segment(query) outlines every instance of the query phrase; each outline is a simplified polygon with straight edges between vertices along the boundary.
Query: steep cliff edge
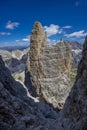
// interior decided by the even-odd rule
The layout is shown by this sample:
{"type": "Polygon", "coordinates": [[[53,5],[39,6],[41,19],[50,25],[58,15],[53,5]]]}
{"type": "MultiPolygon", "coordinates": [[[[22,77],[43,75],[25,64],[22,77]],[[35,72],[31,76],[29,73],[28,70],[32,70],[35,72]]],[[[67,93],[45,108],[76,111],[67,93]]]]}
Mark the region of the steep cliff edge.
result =
{"type": "Polygon", "coordinates": [[[59,44],[51,46],[48,46],[47,43],[47,39],[46,34],[43,29],[42,25],[38,22],[36,22],[32,31],[30,38],[30,49],[29,60],[31,60],[27,62],[27,68],[26,72],[25,77],[27,80],[26,84],[29,84],[32,83],[31,87],[33,86],[36,90],[37,95],[42,99],[51,104],[56,108],[60,109],[62,108],[67,96],[68,96],[70,89],[71,89],[70,84],[70,80],[69,78],[71,66],[71,51],[70,47],[66,42],[62,40],[59,44]],[[29,76],[28,74],[29,72],[29,76]],[[28,82],[29,80],[29,83],[28,82]]]}
{"type": "Polygon", "coordinates": [[[79,64],[78,69],[76,80],[74,85],[67,99],[63,109],[60,114],[60,118],[56,121],[51,129],[51,130],[55,129],[56,130],[87,130],[87,37],[86,35],[85,41],[83,47],[82,58],[79,64]]]}
{"type": "Polygon", "coordinates": [[[49,106],[49,105],[43,102],[40,102],[36,99],[30,96],[30,95],[27,90],[27,88],[20,83],[15,81],[13,77],[11,75],[10,71],[6,68],[4,63],[0,55],[0,130],[31,130],[38,129],[36,130],[45,129],[43,130],[48,129],[48,128],[53,121],[58,117],[58,113],[57,112],[53,110],[53,108],[49,106]]]}

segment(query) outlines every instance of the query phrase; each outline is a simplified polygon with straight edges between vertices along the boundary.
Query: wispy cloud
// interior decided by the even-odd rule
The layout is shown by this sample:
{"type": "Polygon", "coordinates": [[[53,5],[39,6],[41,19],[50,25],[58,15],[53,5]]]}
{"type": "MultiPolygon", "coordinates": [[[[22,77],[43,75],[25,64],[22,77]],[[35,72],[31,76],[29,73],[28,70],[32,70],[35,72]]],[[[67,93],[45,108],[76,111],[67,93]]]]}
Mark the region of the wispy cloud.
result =
{"type": "Polygon", "coordinates": [[[17,44],[19,42],[24,42],[29,43],[30,41],[30,35],[27,35],[27,36],[19,40],[19,39],[16,40],[17,44]]]}
{"type": "Polygon", "coordinates": [[[26,36],[26,37],[22,39],[22,41],[27,42],[31,41],[30,40],[30,35],[26,36]]]}
{"type": "Polygon", "coordinates": [[[60,26],[53,24],[49,25],[51,26],[44,26],[44,29],[47,33],[48,38],[49,37],[53,35],[60,34],[62,33],[62,28],[61,30],[60,26]]]}
{"type": "Polygon", "coordinates": [[[16,42],[20,42],[20,40],[15,40],[16,42]]]}
{"type": "Polygon", "coordinates": [[[63,29],[68,29],[72,28],[72,26],[64,26],[63,29]]]}
{"type": "Polygon", "coordinates": [[[9,32],[0,32],[0,35],[4,36],[7,35],[8,36],[12,34],[9,32]]]}
{"type": "Polygon", "coordinates": [[[83,37],[87,35],[87,31],[86,33],[85,30],[82,30],[68,34],[64,34],[64,36],[66,36],[68,38],[74,37],[78,38],[83,37]]]}
{"type": "Polygon", "coordinates": [[[8,29],[12,30],[16,28],[20,25],[18,22],[14,22],[8,21],[6,25],[6,29],[8,29]]]}

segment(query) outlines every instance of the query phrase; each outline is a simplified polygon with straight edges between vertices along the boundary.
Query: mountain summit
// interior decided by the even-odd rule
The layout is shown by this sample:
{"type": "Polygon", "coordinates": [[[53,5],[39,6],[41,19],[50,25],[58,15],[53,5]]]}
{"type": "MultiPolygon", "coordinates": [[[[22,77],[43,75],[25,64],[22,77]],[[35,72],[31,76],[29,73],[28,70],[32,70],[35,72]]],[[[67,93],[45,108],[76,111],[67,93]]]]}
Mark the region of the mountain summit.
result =
{"type": "Polygon", "coordinates": [[[25,72],[27,72],[25,77],[27,78],[25,79],[29,79],[26,84],[30,84],[30,80],[32,84],[32,85],[36,90],[37,95],[42,99],[51,104],[56,108],[61,109],[71,88],[70,87],[70,80],[69,78],[71,66],[71,51],[70,47],[66,42],[62,40],[59,44],[53,46],[49,46],[47,43],[47,38],[46,34],[43,29],[42,25],[38,22],[37,21],[34,25],[30,38],[30,51],[29,55],[30,63],[28,64],[27,65],[28,70],[25,72]],[[28,72],[30,75],[29,77],[27,74],[28,72]]]}

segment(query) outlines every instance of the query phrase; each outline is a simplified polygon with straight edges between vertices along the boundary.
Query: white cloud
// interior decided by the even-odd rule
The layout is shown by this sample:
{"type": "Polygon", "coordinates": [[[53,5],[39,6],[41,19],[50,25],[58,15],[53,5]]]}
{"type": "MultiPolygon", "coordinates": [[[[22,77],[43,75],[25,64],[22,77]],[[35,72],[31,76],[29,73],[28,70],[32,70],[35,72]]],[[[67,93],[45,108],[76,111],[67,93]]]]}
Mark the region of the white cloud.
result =
{"type": "Polygon", "coordinates": [[[6,25],[6,29],[8,29],[12,30],[20,25],[18,22],[14,22],[8,21],[6,25]]]}
{"type": "Polygon", "coordinates": [[[62,32],[62,30],[58,25],[52,24],[49,26],[44,26],[44,29],[47,33],[48,38],[49,37],[56,34],[61,34],[62,32]]]}
{"type": "Polygon", "coordinates": [[[0,32],[0,35],[4,36],[7,35],[8,36],[12,34],[9,32],[0,32]]]}
{"type": "Polygon", "coordinates": [[[15,40],[17,43],[20,42],[26,42],[27,43],[28,42],[29,44],[30,40],[30,35],[29,35],[25,37],[24,38],[15,40]]]}
{"type": "Polygon", "coordinates": [[[65,29],[69,29],[73,27],[71,26],[65,26],[63,28],[65,29]]]}
{"type": "Polygon", "coordinates": [[[66,36],[68,38],[73,37],[77,37],[78,38],[83,37],[87,35],[87,32],[86,32],[83,30],[75,32],[74,32],[70,34],[64,34],[64,36],[66,36]]]}
{"type": "Polygon", "coordinates": [[[70,25],[61,27],[59,25],[51,24],[49,25],[51,26],[44,26],[44,30],[48,33],[47,34],[48,37],[58,34],[64,34],[64,29],[68,29],[72,28],[72,26],[68,26],[70,25]]]}
{"type": "Polygon", "coordinates": [[[26,36],[26,37],[22,39],[22,41],[27,42],[31,41],[30,40],[30,35],[26,36]]]}

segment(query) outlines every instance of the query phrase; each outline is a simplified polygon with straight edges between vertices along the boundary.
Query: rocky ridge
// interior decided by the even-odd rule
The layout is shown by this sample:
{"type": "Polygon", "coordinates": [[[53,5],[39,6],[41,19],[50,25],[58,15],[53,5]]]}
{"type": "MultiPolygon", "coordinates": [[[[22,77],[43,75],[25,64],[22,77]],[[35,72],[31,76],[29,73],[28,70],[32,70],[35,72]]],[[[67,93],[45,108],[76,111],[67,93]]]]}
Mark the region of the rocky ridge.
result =
{"type": "Polygon", "coordinates": [[[58,116],[58,113],[55,111],[54,111],[52,107],[42,101],[43,102],[38,102],[40,101],[36,99],[32,97],[31,97],[26,87],[20,83],[14,80],[14,79],[11,75],[10,71],[6,68],[4,63],[1,57],[0,55],[0,58],[0,93],[0,130],[38,130],[42,129],[47,130],[49,127],[52,121],[56,120],[58,116]]]}
{"type": "Polygon", "coordinates": [[[71,88],[70,85],[70,80],[69,78],[71,66],[71,50],[68,44],[64,41],[60,41],[60,43],[56,45],[50,46],[48,46],[47,41],[46,33],[44,31],[42,25],[38,22],[36,22],[32,31],[30,39],[30,47],[29,60],[31,60],[27,62],[27,68],[25,76],[27,80],[25,83],[29,87],[30,87],[30,83],[32,84],[31,86],[33,86],[36,90],[37,95],[42,99],[51,104],[56,108],[61,109],[71,88]]]}
{"type": "Polygon", "coordinates": [[[87,128],[87,37],[86,35],[85,41],[83,47],[82,58],[79,64],[78,69],[76,80],[74,85],[66,101],[63,109],[60,113],[59,115],[59,119],[53,124],[51,125],[54,126],[49,129],[51,130],[55,129],[56,130],[86,130],[87,128]]]}

